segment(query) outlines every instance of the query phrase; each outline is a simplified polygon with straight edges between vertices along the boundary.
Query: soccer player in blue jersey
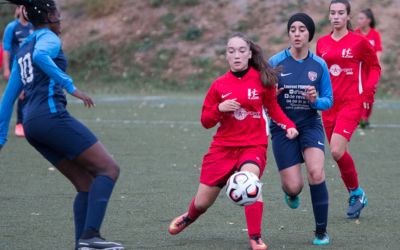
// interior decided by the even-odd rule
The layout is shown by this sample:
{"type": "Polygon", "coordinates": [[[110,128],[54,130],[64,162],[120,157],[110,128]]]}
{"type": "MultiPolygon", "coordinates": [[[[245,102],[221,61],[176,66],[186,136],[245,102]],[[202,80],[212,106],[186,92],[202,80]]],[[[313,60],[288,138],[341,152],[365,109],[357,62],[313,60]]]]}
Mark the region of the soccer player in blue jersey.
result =
{"type": "Polygon", "coordinates": [[[73,96],[83,101],[85,106],[89,108],[94,106],[92,99],[74,86],[73,81],[66,73],[67,62],[63,52],[60,37],[60,15],[53,0],[6,0],[11,3],[22,5],[26,8],[27,18],[34,26],[35,30],[23,43],[17,53],[14,62],[17,66],[12,68],[11,76],[3,96],[0,108],[0,149],[5,144],[14,101],[23,89],[25,93],[26,102],[24,108],[24,125],[26,137],[29,143],[61,172],[74,186],[78,192],[73,205],[76,245],[76,249],[102,249],[117,250],[124,249],[121,244],[105,240],[100,236],[100,229],[112,191],[119,174],[119,166],[103,145],[90,130],[70,115],[66,109],[66,98],[63,89],[73,96]]]}
{"type": "Polygon", "coordinates": [[[314,36],[315,26],[311,17],[303,13],[297,13],[290,18],[287,25],[287,29],[290,42],[290,47],[273,56],[270,60],[270,64],[281,69],[278,79],[278,102],[285,113],[296,125],[300,135],[292,140],[288,139],[275,122],[271,121],[271,130],[273,151],[280,175],[286,203],[293,209],[298,208],[300,201],[299,196],[304,184],[301,172],[301,164],[305,162],[316,226],[313,244],[318,245],[327,245],[330,241],[327,231],[328,205],[328,190],[325,182],[324,163],[324,133],[320,115],[317,110],[327,110],[332,106],[333,102],[331,83],[327,66],[324,61],[309,50],[309,43],[314,36]]]}
{"type": "MultiPolygon", "coordinates": [[[[33,31],[33,25],[27,21],[23,13],[25,8],[21,5],[16,7],[15,14],[16,19],[8,24],[5,29],[3,39],[4,49],[3,53],[4,53],[3,59],[4,59],[3,75],[7,82],[8,81],[13,64],[14,58],[18,49],[22,43],[33,31]]],[[[23,116],[22,111],[23,105],[24,93],[22,92],[18,100],[17,105],[17,121],[15,129],[15,134],[20,137],[24,137],[24,131],[22,123],[22,118],[23,116]]]]}

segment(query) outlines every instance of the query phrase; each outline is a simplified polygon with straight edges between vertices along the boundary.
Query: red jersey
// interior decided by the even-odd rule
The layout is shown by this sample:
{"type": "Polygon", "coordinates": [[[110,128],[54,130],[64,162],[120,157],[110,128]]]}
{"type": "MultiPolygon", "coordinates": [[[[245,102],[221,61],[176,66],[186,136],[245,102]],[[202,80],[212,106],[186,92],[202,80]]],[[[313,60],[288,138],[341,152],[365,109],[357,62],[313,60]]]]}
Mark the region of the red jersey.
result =
{"type": "Polygon", "coordinates": [[[370,43],[374,48],[376,52],[381,52],[382,50],[381,36],[380,35],[378,31],[372,28],[370,28],[370,30],[367,34],[363,34],[359,28],[355,30],[355,32],[365,37],[370,43]]]}
{"type": "Polygon", "coordinates": [[[260,79],[260,73],[251,67],[248,72],[241,78],[238,78],[229,71],[214,81],[209,90],[205,98],[202,110],[201,119],[201,123],[206,129],[214,127],[217,123],[221,123],[216,133],[213,138],[212,146],[244,146],[267,145],[268,141],[266,127],[266,120],[263,114],[263,108],[266,108],[269,116],[284,129],[295,128],[295,124],[284,114],[277,102],[275,86],[268,88],[264,88],[260,79]],[[236,112],[220,112],[217,105],[228,99],[234,99],[242,105],[236,112]]]}
{"type": "Polygon", "coordinates": [[[331,36],[331,34],[321,37],[317,43],[316,53],[326,61],[330,72],[334,99],[334,106],[342,104],[347,101],[358,100],[361,98],[361,93],[367,97],[373,95],[375,86],[379,81],[381,69],[374,49],[368,41],[362,36],[349,31],[347,35],[346,35],[338,41],[335,41],[331,36]],[[362,76],[363,67],[368,67],[368,76],[365,82],[362,81],[363,77],[362,76]]]}

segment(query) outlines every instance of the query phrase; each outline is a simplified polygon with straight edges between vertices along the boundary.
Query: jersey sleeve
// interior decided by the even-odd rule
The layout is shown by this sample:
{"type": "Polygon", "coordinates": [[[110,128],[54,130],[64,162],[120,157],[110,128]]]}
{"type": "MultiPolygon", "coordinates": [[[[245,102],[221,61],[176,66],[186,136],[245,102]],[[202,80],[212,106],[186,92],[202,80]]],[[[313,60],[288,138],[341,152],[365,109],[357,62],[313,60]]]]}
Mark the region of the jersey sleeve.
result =
{"type": "Polygon", "coordinates": [[[327,65],[326,66],[326,62],[321,59],[316,60],[319,62],[323,70],[323,71],[320,82],[318,88],[319,95],[316,100],[316,102],[311,104],[312,109],[322,110],[326,110],[332,107],[333,103],[333,97],[331,81],[327,65]]]}
{"type": "Polygon", "coordinates": [[[13,32],[16,24],[14,23],[16,22],[11,22],[6,26],[3,37],[3,50],[9,52],[12,50],[13,32]]]}
{"type": "Polygon", "coordinates": [[[61,49],[61,42],[59,38],[55,34],[51,33],[45,33],[40,35],[37,39],[32,57],[33,57],[33,62],[51,78],[57,83],[59,84],[71,94],[76,90],[76,87],[74,86],[72,78],[63,71],[56,65],[52,59],[57,56],[61,49]]]}
{"type": "Polygon", "coordinates": [[[362,56],[361,60],[362,60],[364,66],[369,68],[368,75],[368,76],[365,82],[363,82],[363,91],[362,95],[369,97],[374,95],[376,83],[377,85],[380,78],[381,70],[381,69],[375,50],[369,42],[368,40],[364,39],[363,39],[361,45],[362,43],[361,52],[362,56]]]}
{"type": "Polygon", "coordinates": [[[13,67],[8,84],[4,93],[2,99],[0,106],[0,145],[4,145],[6,143],[10,120],[12,115],[14,103],[17,98],[22,90],[23,86],[20,76],[19,67],[13,67]]]}
{"type": "Polygon", "coordinates": [[[215,84],[212,84],[205,98],[204,103],[202,108],[201,121],[202,126],[207,129],[214,127],[217,123],[221,121],[223,114],[219,111],[218,106],[221,100],[218,92],[215,86],[215,84]]]}
{"type": "Polygon", "coordinates": [[[288,118],[282,110],[277,101],[276,92],[276,91],[275,87],[267,87],[264,92],[263,99],[263,104],[266,111],[269,117],[279,126],[283,129],[286,130],[290,128],[296,128],[295,124],[288,118]]]}

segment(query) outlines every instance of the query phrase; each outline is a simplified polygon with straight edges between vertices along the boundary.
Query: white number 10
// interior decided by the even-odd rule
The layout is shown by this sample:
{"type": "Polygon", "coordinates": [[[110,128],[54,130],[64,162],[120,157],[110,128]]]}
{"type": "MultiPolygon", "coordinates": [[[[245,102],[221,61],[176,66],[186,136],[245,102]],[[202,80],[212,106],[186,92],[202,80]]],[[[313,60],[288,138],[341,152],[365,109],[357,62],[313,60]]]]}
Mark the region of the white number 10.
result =
{"type": "Polygon", "coordinates": [[[18,59],[18,63],[20,67],[20,72],[22,81],[24,85],[25,85],[32,82],[33,80],[34,75],[33,74],[33,68],[32,64],[31,55],[30,53],[27,53],[25,56],[18,59]]]}

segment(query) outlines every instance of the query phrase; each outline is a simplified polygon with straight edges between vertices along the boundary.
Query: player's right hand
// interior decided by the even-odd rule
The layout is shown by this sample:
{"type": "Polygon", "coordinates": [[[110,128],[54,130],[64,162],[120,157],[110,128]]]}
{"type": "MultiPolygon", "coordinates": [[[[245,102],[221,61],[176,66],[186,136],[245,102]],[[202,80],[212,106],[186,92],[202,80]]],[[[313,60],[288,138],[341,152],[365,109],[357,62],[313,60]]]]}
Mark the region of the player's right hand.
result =
{"type": "Polygon", "coordinates": [[[228,99],[222,102],[218,105],[218,110],[221,112],[232,112],[238,110],[240,107],[240,103],[237,102],[235,97],[235,99],[228,99]]]}
{"type": "Polygon", "coordinates": [[[82,100],[84,103],[85,107],[90,108],[95,106],[95,105],[91,97],[90,97],[81,91],[77,89],[71,94],[75,97],[82,100]]]}
{"type": "Polygon", "coordinates": [[[286,137],[289,139],[293,139],[297,137],[299,133],[297,129],[295,128],[291,128],[287,129],[286,133],[286,137]]]}

